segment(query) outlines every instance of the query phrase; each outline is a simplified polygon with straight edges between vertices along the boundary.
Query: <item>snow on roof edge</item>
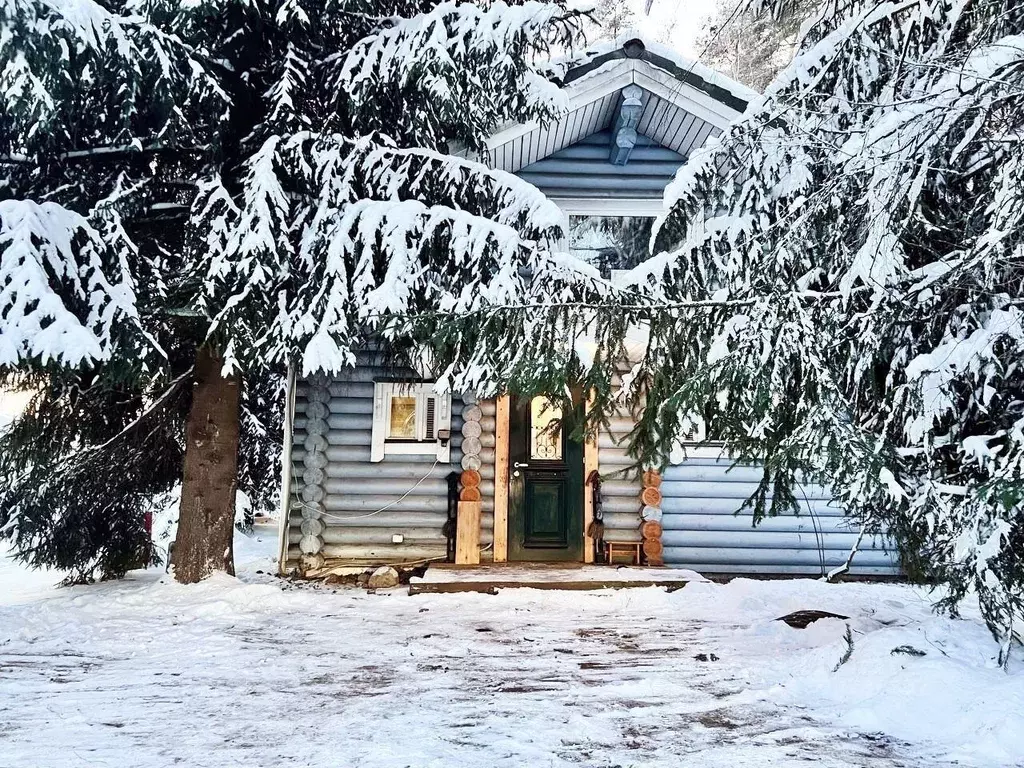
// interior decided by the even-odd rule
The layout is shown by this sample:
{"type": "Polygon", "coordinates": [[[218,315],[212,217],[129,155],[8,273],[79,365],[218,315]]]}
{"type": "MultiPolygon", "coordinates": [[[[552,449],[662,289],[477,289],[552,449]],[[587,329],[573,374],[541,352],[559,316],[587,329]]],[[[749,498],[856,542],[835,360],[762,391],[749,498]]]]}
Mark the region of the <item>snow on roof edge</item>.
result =
{"type": "MultiPolygon", "coordinates": [[[[677,67],[702,79],[706,82],[727,92],[735,98],[749,103],[763,95],[755,90],[693,59],[687,57],[670,47],[647,40],[637,30],[629,30],[618,36],[614,40],[600,41],[589,46],[580,53],[564,57],[552,63],[554,68],[562,71],[567,82],[572,79],[572,73],[578,71],[603,56],[625,50],[627,44],[637,40],[641,43],[645,52],[668,61],[677,67]]],[[[648,62],[653,66],[659,66],[654,62],[648,62]]]]}

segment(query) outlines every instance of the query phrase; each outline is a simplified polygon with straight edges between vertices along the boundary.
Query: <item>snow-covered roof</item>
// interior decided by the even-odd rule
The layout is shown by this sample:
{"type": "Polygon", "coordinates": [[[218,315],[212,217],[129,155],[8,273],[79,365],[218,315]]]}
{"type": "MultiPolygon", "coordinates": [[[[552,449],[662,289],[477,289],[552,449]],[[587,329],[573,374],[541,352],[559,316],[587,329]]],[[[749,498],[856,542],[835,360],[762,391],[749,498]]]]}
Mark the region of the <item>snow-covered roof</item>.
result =
{"type": "Polygon", "coordinates": [[[663,46],[648,43],[635,35],[628,35],[611,42],[592,46],[580,54],[553,63],[554,79],[566,93],[568,110],[559,120],[543,124],[535,123],[507,125],[487,141],[489,165],[514,173],[591,135],[611,128],[618,114],[624,88],[635,85],[641,87],[643,108],[636,131],[684,157],[709,138],[717,135],[746,109],[749,102],[759,96],[755,91],[663,46]]]}
{"type": "Polygon", "coordinates": [[[597,43],[587,48],[580,54],[558,62],[565,71],[561,81],[564,86],[587,77],[607,63],[625,59],[644,61],[670,74],[680,81],[706,93],[712,97],[729,105],[739,112],[743,112],[749,102],[759,96],[758,92],[666,46],[646,40],[634,32],[627,32],[614,40],[597,43]]]}

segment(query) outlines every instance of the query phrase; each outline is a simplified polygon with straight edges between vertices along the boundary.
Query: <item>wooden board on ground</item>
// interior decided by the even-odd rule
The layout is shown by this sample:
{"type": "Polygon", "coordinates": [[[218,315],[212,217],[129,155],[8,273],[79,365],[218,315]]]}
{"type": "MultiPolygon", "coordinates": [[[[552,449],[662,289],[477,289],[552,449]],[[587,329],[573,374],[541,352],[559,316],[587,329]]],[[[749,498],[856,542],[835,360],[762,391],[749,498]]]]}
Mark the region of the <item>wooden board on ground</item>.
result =
{"type": "Polygon", "coordinates": [[[433,564],[423,576],[411,578],[409,594],[468,592],[493,593],[500,589],[523,588],[558,590],[591,590],[657,586],[673,591],[683,587],[697,576],[690,572],[632,567],[587,566],[583,564],[561,565],[515,563],[511,564],[488,564],[476,567],[447,564],[433,564]]]}
{"type": "Polygon", "coordinates": [[[458,513],[456,534],[456,556],[455,563],[460,564],[480,564],[480,521],[481,505],[479,501],[461,501],[458,505],[458,513]]]}

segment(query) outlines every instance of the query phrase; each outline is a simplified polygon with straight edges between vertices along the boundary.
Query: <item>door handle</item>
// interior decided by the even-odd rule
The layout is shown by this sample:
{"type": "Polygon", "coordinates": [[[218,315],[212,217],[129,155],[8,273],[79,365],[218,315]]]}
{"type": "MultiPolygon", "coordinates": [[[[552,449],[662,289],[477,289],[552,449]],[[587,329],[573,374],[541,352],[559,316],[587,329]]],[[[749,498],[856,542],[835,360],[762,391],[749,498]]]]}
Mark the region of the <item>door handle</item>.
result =
{"type": "Polygon", "coordinates": [[[514,468],[518,469],[521,468],[526,468],[530,465],[528,463],[514,462],[513,464],[514,468]]]}

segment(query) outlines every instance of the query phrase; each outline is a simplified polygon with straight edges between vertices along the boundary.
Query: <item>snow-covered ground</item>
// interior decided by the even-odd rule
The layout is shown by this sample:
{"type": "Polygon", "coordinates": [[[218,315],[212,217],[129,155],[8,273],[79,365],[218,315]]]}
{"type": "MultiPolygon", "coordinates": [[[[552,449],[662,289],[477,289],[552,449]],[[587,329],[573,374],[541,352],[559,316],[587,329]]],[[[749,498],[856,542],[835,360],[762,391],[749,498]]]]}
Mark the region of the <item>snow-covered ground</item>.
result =
{"type": "Polygon", "coordinates": [[[486,594],[408,596],[402,588],[384,594],[292,584],[272,578],[275,532],[269,527],[237,544],[241,579],[219,576],[193,588],[176,585],[160,571],[138,572],[122,582],[55,591],[55,574],[32,574],[0,557],[0,767],[9,768],[283,766],[602,766],[835,766],[1003,766],[1024,764],[1024,674],[1019,663],[1006,673],[995,665],[996,648],[975,615],[957,622],[931,614],[927,595],[907,586],[740,580],[724,585],[697,582],[671,593],[655,588],[585,593],[520,589],[486,594]],[[850,621],[823,620],[799,631],[773,619],[788,612],[811,607],[848,615],[850,621]],[[837,666],[844,654],[847,623],[855,645],[847,663],[837,666]],[[925,655],[891,653],[908,645],[925,655]]]}

